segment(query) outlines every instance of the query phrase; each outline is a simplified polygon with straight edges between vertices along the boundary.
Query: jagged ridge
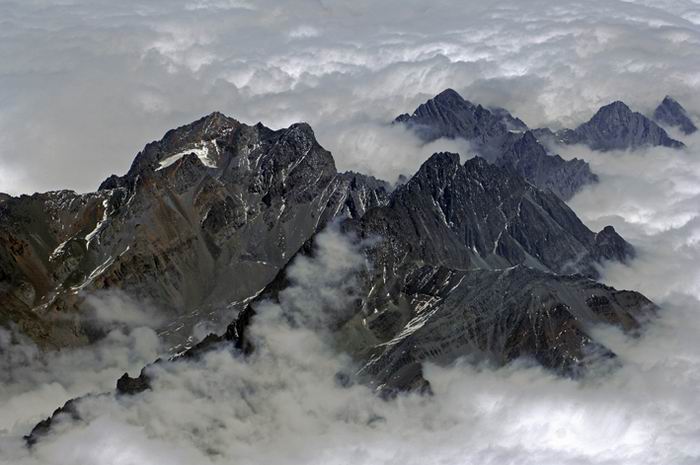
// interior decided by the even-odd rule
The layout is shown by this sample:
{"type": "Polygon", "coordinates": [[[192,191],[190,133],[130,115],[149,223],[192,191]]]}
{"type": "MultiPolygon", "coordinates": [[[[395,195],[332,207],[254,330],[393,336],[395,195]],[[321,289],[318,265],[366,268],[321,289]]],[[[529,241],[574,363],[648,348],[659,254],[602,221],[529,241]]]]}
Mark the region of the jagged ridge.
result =
{"type": "Polygon", "coordinates": [[[570,198],[585,185],[598,182],[597,176],[591,172],[590,168],[586,162],[578,159],[566,160],[557,155],[550,156],[547,151],[528,130],[527,125],[521,120],[513,116],[506,109],[498,108],[490,110],[465,100],[455,90],[447,89],[418,107],[411,115],[403,114],[396,118],[395,122],[404,124],[415,132],[426,142],[432,141],[441,137],[454,138],[460,137],[470,142],[476,152],[485,159],[500,166],[509,166],[517,173],[539,187],[545,189],[550,189],[565,200],[570,198]]]}

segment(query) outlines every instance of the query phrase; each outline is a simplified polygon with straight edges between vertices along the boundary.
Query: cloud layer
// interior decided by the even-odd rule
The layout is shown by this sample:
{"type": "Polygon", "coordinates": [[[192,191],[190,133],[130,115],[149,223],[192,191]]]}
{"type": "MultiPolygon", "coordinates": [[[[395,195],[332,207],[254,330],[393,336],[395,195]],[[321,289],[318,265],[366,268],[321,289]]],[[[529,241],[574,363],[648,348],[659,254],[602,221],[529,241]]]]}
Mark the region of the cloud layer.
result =
{"type": "Polygon", "coordinates": [[[260,120],[275,128],[305,119],[315,128],[320,142],[333,152],[340,168],[364,171],[392,180],[400,172],[412,172],[427,154],[413,140],[386,127],[386,122],[448,86],[476,101],[508,107],[532,126],[557,123],[569,125],[587,118],[597,106],[622,97],[639,110],[649,109],[668,92],[691,108],[700,109],[700,5],[684,0],[660,2],[605,0],[576,1],[510,0],[491,5],[476,1],[371,1],[295,0],[285,2],[236,0],[87,1],[9,0],[0,4],[3,27],[0,33],[0,191],[21,192],[61,188],[93,190],[109,173],[126,171],[135,153],[148,141],[159,138],[167,130],[217,109],[251,124],[260,120]]]}

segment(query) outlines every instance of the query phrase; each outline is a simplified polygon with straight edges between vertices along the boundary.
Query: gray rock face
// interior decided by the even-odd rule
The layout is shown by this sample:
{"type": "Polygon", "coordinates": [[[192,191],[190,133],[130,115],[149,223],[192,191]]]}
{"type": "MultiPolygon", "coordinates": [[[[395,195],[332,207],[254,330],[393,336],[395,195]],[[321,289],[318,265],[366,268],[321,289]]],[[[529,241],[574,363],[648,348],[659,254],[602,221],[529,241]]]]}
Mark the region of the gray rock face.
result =
{"type": "Polygon", "coordinates": [[[16,322],[41,345],[57,347],[85,342],[91,337],[79,320],[83,294],[100,289],[118,289],[164,310],[178,320],[176,326],[202,318],[209,308],[246,300],[262,289],[307,239],[336,216],[356,216],[387,201],[389,189],[383,182],[358,174],[338,174],[331,154],[318,144],[309,125],[299,123],[276,132],[261,125],[248,126],[217,113],[167,133],[161,141],[150,143],[137,157],[125,177],[111,176],[96,193],[82,195],[65,191],[8,199],[0,204],[0,301],[3,323],[16,322]],[[76,318],[53,318],[63,312],[76,318]]]}
{"type": "Polygon", "coordinates": [[[536,138],[532,131],[527,130],[522,136],[509,146],[505,150],[494,162],[498,167],[510,167],[514,172],[523,177],[541,189],[549,189],[562,199],[567,200],[574,196],[584,185],[598,183],[598,176],[591,172],[588,162],[575,158],[566,161],[556,154],[549,155],[536,138]]]}
{"type": "Polygon", "coordinates": [[[682,148],[685,144],[669,137],[665,130],[648,118],[640,113],[632,111],[627,105],[620,101],[617,101],[602,107],[588,122],[582,124],[575,129],[565,129],[554,134],[557,141],[566,144],[587,144],[591,149],[600,151],[634,149],[649,146],[661,146],[675,148],[682,148]]]}
{"type": "Polygon", "coordinates": [[[358,220],[347,220],[343,227],[361,237],[382,237],[380,242],[366,251],[369,263],[366,280],[367,293],[355,318],[345,322],[338,333],[339,345],[362,361],[360,375],[383,391],[424,388],[420,367],[422,362],[449,363],[462,356],[501,365],[523,356],[559,373],[575,376],[595,362],[615,355],[589,335],[590,326],[599,323],[614,324],[630,332],[653,313],[653,304],[638,293],[611,289],[585,277],[596,275],[595,263],[601,260],[627,260],[634,251],[610,226],[596,234],[587,229],[561,200],[550,192],[539,190],[510,171],[490,165],[477,157],[460,166],[457,154],[434,154],[405,186],[398,188],[387,206],[374,209],[358,220]]]}
{"type": "MultiPolygon", "coordinates": [[[[611,324],[632,332],[655,311],[652,303],[639,293],[608,288],[585,276],[596,275],[595,263],[600,260],[626,260],[634,251],[610,226],[596,234],[587,229],[564,203],[552,193],[537,189],[507,169],[500,169],[477,157],[460,166],[458,154],[434,154],[406,184],[396,189],[388,205],[373,209],[359,219],[347,219],[341,228],[362,239],[377,239],[364,249],[368,265],[364,273],[358,302],[334,327],[338,347],[354,355],[361,367],[358,376],[384,393],[407,389],[426,389],[426,383],[421,374],[421,362],[451,363],[460,356],[501,365],[519,358],[529,359],[563,375],[577,376],[595,362],[616,357],[614,353],[591,337],[590,326],[600,323],[611,324]]],[[[287,280],[284,269],[262,295],[269,299],[286,287],[287,280]]],[[[237,344],[245,345],[244,325],[236,321],[237,344]]],[[[314,254],[311,241],[299,253],[314,254]]],[[[249,323],[254,312],[250,306],[243,315],[249,323]]]]}
{"type": "Polygon", "coordinates": [[[509,165],[520,175],[539,187],[550,189],[563,199],[569,199],[585,185],[597,182],[597,176],[591,172],[589,165],[583,160],[565,160],[557,155],[549,155],[547,151],[529,131],[526,124],[503,108],[488,109],[465,100],[454,90],[448,89],[418,107],[412,115],[405,114],[398,117],[394,122],[403,124],[415,131],[424,141],[429,142],[441,137],[454,138],[460,137],[469,141],[477,153],[490,162],[502,166],[509,165]]]}
{"type": "Polygon", "coordinates": [[[667,95],[655,110],[653,116],[654,120],[658,123],[673,127],[676,127],[685,134],[689,135],[697,131],[697,128],[690,118],[685,109],[675,100],[667,95]]]}
{"type": "MultiPolygon", "coordinates": [[[[627,259],[634,250],[608,226],[597,235],[586,228],[557,196],[534,187],[507,169],[500,169],[477,157],[460,166],[458,154],[434,154],[406,184],[396,189],[387,205],[373,209],[360,218],[346,220],[340,227],[359,239],[374,239],[364,250],[368,265],[360,281],[364,284],[352,309],[342,311],[343,319],[333,324],[337,346],[353,355],[362,367],[357,376],[384,393],[407,389],[427,389],[420,369],[422,361],[449,363],[462,356],[503,364],[519,358],[528,358],[561,374],[576,376],[596,361],[614,358],[615,354],[589,336],[591,324],[610,323],[632,332],[655,311],[652,303],[636,292],[618,291],[597,283],[583,274],[596,275],[595,262],[605,259],[627,259]]],[[[237,347],[251,349],[244,330],[254,317],[253,302],[230,327],[225,335],[217,337],[217,344],[232,341],[237,347]]],[[[258,299],[274,298],[288,283],[284,268],[258,299]]],[[[300,254],[314,255],[312,240],[301,249],[300,254]]]]}
{"type": "Polygon", "coordinates": [[[471,142],[475,148],[486,158],[491,159],[498,156],[498,150],[509,136],[509,132],[501,117],[496,116],[480,105],[475,105],[464,99],[455,91],[451,89],[447,89],[421,105],[410,115],[405,114],[398,117],[395,121],[404,124],[415,131],[420,138],[427,142],[443,137],[452,138],[461,137],[471,142]]]}
{"type": "Polygon", "coordinates": [[[345,328],[347,334],[365,331],[379,342],[373,346],[364,348],[357,353],[365,362],[360,373],[381,390],[400,390],[422,386],[421,363],[428,361],[440,364],[449,364],[462,356],[475,361],[488,361],[497,367],[523,357],[563,375],[578,376],[594,363],[615,357],[614,353],[589,336],[590,326],[598,323],[613,324],[629,331],[634,331],[647,316],[653,305],[638,293],[613,289],[579,276],[558,276],[520,266],[496,270],[457,270],[438,266],[413,263],[402,271],[392,290],[391,297],[377,308],[374,302],[368,303],[380,311],[363,314],[365,325],[345,328]]]}
{"type": "Polygon", "coordinates": [[[501,120],[505,125],[507,130],[514,132],[524,132],[528,130],[528,127],[525,122],[518,118],[514,116],[504,108],[496,107],[492,107],[488,109],[492,114],[501,120]]]}
{"type": "MultiPolygon", "coordinates": [[[[655,311],[652,303],[639,293],[612,289],[574,271],[595,275],[595,262],[602,260],[628,259],[634,251],[610,226],[596,234],[587,229],[567,206],[552,193],[539,190],[513,173],[476,158],[461,165],[457,154],[442,153],[433,155],[408,182],[395,190],[388,205],[371,209],[364,216],[345,220],[340,227],[354,238],[371,239],[363,250],[368,264],[360,279],[361,285],[351,309],[341,311],[342,318],[332,323],[337,347],[353,355],[361,367],[357,377],[387,394],[404,389],[427,389],[420,368],[425,361],[447,364],[461,357],[501,365],[522,357],[565,375],[577,376],[593,363],[613,358],[615,354],[590,336],[590,325],[611,324],[632,332],[655,311]]],[[[229,342],[242,351],[254,350],[246,336],[246,329],[255,318],[255,301],[273,299],[289,284],[285,267],[268,287],[229,326],[225,334],[208,338],[185,355],[190,357],[229,342]]],[[[315,255],[314,243],[311,239],[300,250],[300,255],[315,255]]],[[[142,380],[134,378],[128,381],[141,386],[142,380]]]]}
{"type": "Polygon", "coordinates": [[[338,197],[332,199],[331,204],[342,208],[334,212],[334,217],[343,217],[357,218],[362,217],[370,209],[380,206],[385,205],[388,201],[392,188],[388,182],[370,176],[350,171],[338,174],[339,187],[336,191],[338,197]]]}
{"type": "MultiPolygon", "coordinates": [[[[333,177],[353,187],[350,194],[333,197],[333,211],[358,212],[341,223],[341,229],[362,242],[367,266],[358,275],[360,286],[349,309],[340,310],[341,317],[328,323],[338,347],[354,356],[361,367],[356,378],[375,387],[378,392],[388,395],[406,389],[429,390],[421,371],[421,362],[451,363],[462,356],[501,365],[517,359],[529,359],[562,375],[576,376],[595,362],[615,358],[615,354],[590,335],[590,326],[601,323],[616,325],[626,331],[633,331],[655,312],[652,302],[633,291],[618,291],[593,281],[599,260],[627,260],[634,251],[610,226],[596,234],[586,228],[564,202],[551,192],[538,189],[513,172],[512,167],[499,168],[478,157],[461,164],[456,153],[433,154],[409,180],[392,192],[384,206],[383,183],[354,174],[333,177]]],[[[265,299],[275,299],[289,284],[286,264],[260,294],[253,298],[222,335],[211,335],[175,359],[195,360],[204,352],[226,344],[246,354],[255,349],[247,335],[255,316],[255,303],[265,299]]],[[[135,379],[125,374],[116,385],[120,395],[135,395],[151,386],[146,369],[135,379]]],[[[40,423],[26,438],[31,445],[51,428],[51,418],[40,423]]],[[[314,255],[313,236],[300,247],[296,255],[314,255]]],[[[56,415],[75,411],[64,407],[56,415]]]]}
{"type": "Polygon", "coordinates": [[[398,242],[389,249],[397,251],[396,257],[387,259],[391,269],[400,266],[399,260],[416,259],[457,269],[500,268],[521,264],[550,272],[566,274],[579,273],[592,277],[596,277],[595,262],[602,258],[617,259],[630,257],[633,249],[610,227],[604,234],[615,247],[603,247],[596,242],[596,235],[583,224],[561,199],[552,193],[537,188],[508,169],[499,168],[478,157],[471,159],[461,166],[458,154],[438,153],[425,162],[408,183],[397,188],[387,206],[371,210],[358,223],[363,235],[375,234],[398,242]]]}

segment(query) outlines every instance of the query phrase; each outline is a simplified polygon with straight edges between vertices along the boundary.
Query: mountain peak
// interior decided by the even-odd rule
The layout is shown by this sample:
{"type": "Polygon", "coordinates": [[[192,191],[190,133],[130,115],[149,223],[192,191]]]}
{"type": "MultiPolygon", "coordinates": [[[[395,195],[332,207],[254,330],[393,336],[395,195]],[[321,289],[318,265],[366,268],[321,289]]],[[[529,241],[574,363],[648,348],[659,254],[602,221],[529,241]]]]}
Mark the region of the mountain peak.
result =
{"type": "Polygon", "coordinates": [[[601,107],[596,113],[591,120],[598,120],[602,118],[606,119],[613,116],[623,116],[631,115],[633,112],[624,102],[617,100],[601,107]]]}
{"type": "Polygon", "coordinates": [[[315,138],[314,132],[312,128],[308,123],[304,122],[298,122],[291,125],[287,130],[289,132],[301,134],[315,138]]]}
{"type": "Polygon", "coordinates": [[[187,125],[177,128],[180,130],[187,128],[191,128],[192,130],[201,132],[205,136],[215,134],[223,130],[240,125],[240,122],[233,118],[229,117],[218,111],[213,111],[213,112],[187,125]]]}
{"type": "Polygon", "coordinates": [[[662,105],[669,104],[678,104],[678,102],[673,98],[669,95],[666,95],[663,100],[662,103],[662,105]]]}
{"type": "Polygon", "coordinates": [[[393,120],[411,129],[426,143],[442,137],[449,138],[462,138],[469,141],[472,150],[487,161],[502,166],[509,164],[522,176],[541,187],[550,188],[563,198],[569,198],[583,185],[596,180],[586,163],[578,160],[572,161],[550,156],[534,135],[530,133],[523,138],[522,134],[528,130],[527,125],[503,108],[489,108],[466,101],[454,90],[448,88],[433,98],[420,105],[411,115],[404,113],[393,120]]]}
{"type": "Polygon", "coordinates": [[[573,130],[568,129],[557,132],[560,141],[567,144],[583,143],[593,149],[602,151],[634,149],[647,146],[663,146],[673,148],[682,148],[685,144],[669,137],[665,130],[641,113],[633,111],[622,101],[615,101],[600,108],[588,122],[582,124],[573,130]]]}
{"type": "Polygon", "coordinates": [[[654,120],[662,124],[673,127],[678,127],[684,134],[689,135],[697,131],[697,128],[690,118],[685,109],[674,99],[667,95],[655,110],[653,116],[654,120]]]}
{"type": "Polygon", "coordinates": [[[440,102],[463,102],[465,101],[461,95],[453,89],[447,88],[435,96],[432,100],[440,102]]]}
{"type": "Polygon", "coordinates": [[[455,165],[459,164],[460,160],[459,154],[451,152],[437,152],[432,155],[429,158],[425,163],[427,165],[455,165]]]}

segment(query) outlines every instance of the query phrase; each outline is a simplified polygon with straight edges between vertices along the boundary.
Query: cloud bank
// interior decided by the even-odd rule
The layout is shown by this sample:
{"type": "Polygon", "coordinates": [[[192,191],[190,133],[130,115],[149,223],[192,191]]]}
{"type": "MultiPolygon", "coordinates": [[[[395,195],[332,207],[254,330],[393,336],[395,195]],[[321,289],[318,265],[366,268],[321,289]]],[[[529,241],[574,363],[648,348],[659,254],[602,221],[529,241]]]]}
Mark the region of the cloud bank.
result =
{"type": "Polygon", "coordinates": [[[585,119],[599,106],[621,97],[640,111],[649,109],[669,92],[691,109],[700,109],[700,6],[688,0],[658,2],[607,0],[574,1],[510,0],[492,4],[476,1],[407,1],[265,0],[159,0],[91,1],[5,0],[0,6],[3,25],[0,35],[0,191],[22,193],[61,188],[92,190],[110,173],[125,173],[135,153],[148,141],[160,138],[165,131],[218,109],[247,123],[262,121],[275,129],[300,120],[309,121],[323,145],[334,153],[339,168],[359,170],[392,180],[401,172],[412,172],[426,155],[416,142],[385,126],[399,113],[413,110],[421,101],[450,86],[471,100],[508,108],[532,126],[562,124],[570,126],[585,119]]]}

